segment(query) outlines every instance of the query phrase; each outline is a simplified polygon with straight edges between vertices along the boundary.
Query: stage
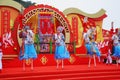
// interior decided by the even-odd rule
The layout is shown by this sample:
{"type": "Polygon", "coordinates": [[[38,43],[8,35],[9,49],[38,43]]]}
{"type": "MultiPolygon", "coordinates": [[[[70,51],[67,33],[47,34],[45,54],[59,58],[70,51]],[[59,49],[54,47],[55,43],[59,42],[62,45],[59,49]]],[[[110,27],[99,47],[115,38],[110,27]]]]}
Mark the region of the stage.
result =
{"type": "MultiPolygon", "coordinates": [[[[102,28],[103,20],[107,17],[106,12],[104,9],[102,9],[94,14],[90,14],[80,10],[81,9],[75,8],[68,8],[63,11],[61,11],[55,7],[45,4],[30,5],[29,7],[23,7],[23,4],[19,4],[22,2],[15,2],[18,0],[9,0],[9,4],[7,0],[0,0],[0,24],[1,22],[0,29],[0,37],[2,41],[1,42],[3,43],[1,48],[3,53],[2,61],[3,65],[3,69],[0,73],[0,80],[23,80],[32,79],[47,80],[45,79],[54,80],[72,80],[77,79],[75,80],[86,79],[103,79],[107,80],[114,79],[120,79],[120,65],[118,66],[114,63],[111,65],[107,65],[105,64],[105,60],[107,56],[108,50],[110,46],[108,44],[110,39],[115,32],[114,31],[113,23],[111,23],[111,28],[110,30],[106,30],[102,28]],[[34,59],[34,70],[30,70],[30,61],[26,59],[26,64],[24,65],[28,66],[24,72],[22,68],[23,64],[23,61],[19,59],[21,46],[22,46],[24,41],[21,37],[20,39],[20,34],[25,28],[25,26],[29,26],[29,27],[32,31],[34,34],[34,45],[38,56],[37,59],[34,59]],[[63,70],[60,66],[60,68],[56,70],[56,61],[54,56],[56,44],[55,46],[55,40],[53,39],[54,35],[57,31],[58,26],[62,26],[64,30],[62,32],[65,38],[66,48],[68,50],[70,54],[70,58],[66,60],[63,61],[65,65],[63,70]],[[97,42],[97,46],[99,49],[101,53],[101,62],[99,63],[97,56],[96,59],[97,66],[95,68],[93,64],[93,59],[91,63],[92,63],[91,67],[88,67],[88,62],[89,56],[85,53],[87,53],[87,50],[85,44],[84,37],[83,33],[87,33],[88,30],[93,27],[94,27],[95,33],[94,38],[96,39],[92,41],[97,42]],[[15,5],[10,5],[13,4],[15,5]]],[[[112,57],[114,62],[116,61],[116,57],[112,57]]]]}
{"type": "Polygon", "coordinates": [[[89,68],[87,64],[81,65],[65,65],[63,70],[60,65],[59,69],[56,69],[56,66],[44,66],[34,67],[34,70],[31,70],[30,67],[27,67],[25,71],[23,71],[22,67],[6,68],[4,68],[0,74],[0,79],[3,80],[22,80],[22,79],[26,80],[30,79],[49,80],[78,80],[83,79],[81,80],[85,79],[89,80],[98,79],[103,79],[107,80],[116,79],[120,79],[120,75],[119,77],[120,71],[120,66],[117,67],[116,64],[108,65],[107,65],[103,63],[97,63],[97,65],[95,68],[93,64],[89,68]]]}

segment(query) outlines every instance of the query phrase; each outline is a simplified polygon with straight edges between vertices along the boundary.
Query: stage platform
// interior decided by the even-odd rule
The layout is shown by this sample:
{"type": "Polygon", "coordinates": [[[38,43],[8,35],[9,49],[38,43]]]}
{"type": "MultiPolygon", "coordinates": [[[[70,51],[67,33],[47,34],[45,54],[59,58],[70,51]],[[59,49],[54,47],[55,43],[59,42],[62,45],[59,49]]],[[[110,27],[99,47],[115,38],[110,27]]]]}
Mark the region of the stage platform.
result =
{"type": "Polygon", "coordinates": [[[87,63],[86,65],[65,65],[63,70],[60,65],[59,69],[56,69],[56,66],[44,66],[34,67],[34,70],[31,70],[30,67],[26,67],[26,69],[27,70],[23,71],[22,67],[17,67],[11,68],[13,67],[7,68],[3,68],[2,72],[0,74],[0,80],[35,80],[33,79],[38,80],[102,80],[100,79],[109,80],[115,80],[115,79],[119,80],[120,78],[120,64],[117,68],[116,64],[108,65],[107,65],[103,63],[98,63],[96,67],[95,68],[93,64],[92,63],[91,67],[88,67],[87,63]]]}
{"type": "MultiPolygon", "coordinates": [[[[34,65],[35,67],[44,66],[52,66],[56,65],[56,61],[54,57],[54,54],[38,54],[37,60],[36,58],[34,61],[34,65]]],[[[70,57],[70,59],[65,59],[64,61],[65,65],[79,65],[88,64],[88,59],[89,59],[87,54],[71,54],[70,57]]],[[[18,55],[7,55],[9,56],[5,55],[7,56],[4,55],[3,60],[3,68],[7,68],[12,67],[10,68],[17,67],[22,67],[23,62],[22,64],[23,61],[19,60],[18,55]]],[[[103,54],[101,57],[101,62],[103,62],[105,58],[105,57],[103,54]]],[[[96,56],[96,62],[98,62],[98,58],[96,56]]],[[[29,66],[29,65],[26,61],[26,65],[29,66]]],[[[92,62],[93,64],[93,59],[92,62]]]]}

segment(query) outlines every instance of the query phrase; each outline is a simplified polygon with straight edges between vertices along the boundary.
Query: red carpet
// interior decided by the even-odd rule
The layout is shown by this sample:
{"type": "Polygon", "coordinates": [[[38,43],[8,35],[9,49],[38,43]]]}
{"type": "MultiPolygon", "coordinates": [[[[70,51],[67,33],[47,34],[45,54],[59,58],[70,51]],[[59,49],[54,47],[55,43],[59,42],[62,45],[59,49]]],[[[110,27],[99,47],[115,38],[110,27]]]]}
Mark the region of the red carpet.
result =
{"type": "Polygon", "coordinates": [[[106,80],[115,79],[120,79],[120,64],[118,67],[114,64],[112,65],[101,64],[103,63],[99,64],[97,64],[97,67],[94,67],[94,65],[91,65],[91,66],[89,69],[87,65],[65,65],[63,70],[60,65],[59,69],[56,69],[56,66],[44,66],[34,67],[34,69],[35,70],[31,71],[30,67],[27,67],[25,71],[22,70],[22,67],[8,68],[4,68],[2,72],[1,74],[0,72],[0,80],[29,80],[33,79],[37,80],[35,79],[44,80],[85,80],[83,79],[92,80],[94,79],[95,80],[97,79],[98,80],[102,79],[106,80]]]}
{"type": "MultiPolygon", "coordinates": [[[[56,62],[54,58],[54,54],[39,54],[37,59],[34,60],[34,65],[35,67],[44,66],[52,66],[56,65],[56,62]]],[[[85,54],[75,55],[77,54],[71,54],[71,56],[69,60],[68,59],[64,60],[64,63],[67,65],[81,65],[88,64],[88,56],[85,54]]],[[[3,59],[3,66],[4,68],[15,67],[22,67],[22,61],[20,61],[18,57],[16,57],[12,59],[3,59]]],[[[98,62],[98,58],[96,56],[96,62],[98,62]]],[[[101,56],[101,61],[103,61],[102,58],[101,56]]],[[[92,58],[92,62],[93,64],[93,60],[92,58]]]]}

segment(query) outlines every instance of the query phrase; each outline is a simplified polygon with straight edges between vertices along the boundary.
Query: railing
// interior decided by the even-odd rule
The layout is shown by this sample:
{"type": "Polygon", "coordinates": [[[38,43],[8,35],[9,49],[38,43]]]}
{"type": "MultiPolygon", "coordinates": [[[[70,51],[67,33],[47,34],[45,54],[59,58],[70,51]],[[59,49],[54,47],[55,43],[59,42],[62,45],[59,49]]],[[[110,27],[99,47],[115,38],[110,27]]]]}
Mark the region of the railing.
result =
{"type": "MultiPolygon", "coordinates": [[[[55,43],[51,42],[47,43],[35,43],[35,47],[38,54],[48,54],[46,53],[54,54],[55,50],[55,43]]],[[[75,42],[71,42],[73,43],[66,43],[67,50],[68,50],[70,54],[76,53],[75,44],[75,42]]]]}

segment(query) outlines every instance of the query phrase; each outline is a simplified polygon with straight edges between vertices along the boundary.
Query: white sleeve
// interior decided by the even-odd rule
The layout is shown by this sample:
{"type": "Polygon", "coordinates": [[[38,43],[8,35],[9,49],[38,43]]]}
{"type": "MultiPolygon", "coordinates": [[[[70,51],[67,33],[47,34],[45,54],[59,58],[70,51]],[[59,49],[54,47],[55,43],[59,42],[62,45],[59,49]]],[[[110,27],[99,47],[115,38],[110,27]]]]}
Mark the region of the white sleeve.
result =
{"type": "Polygon", "coordinates": [[[58,37],[58,35],[57,34],[53,35],[55,36],[55,41],[58,37]]]}
{"type": "Polygon", "coordinates": [[[86,38],[87,34],[88,33],[84,33],[83,36],[84,40],[86,38]]]}
{"type": "Polygon", "coordinates": [[[115,35],[113,35],[112,38],[113,41],[115,36],[115,35]]]}
{"type": "Polygon", "coordinates": [[[33,30],[29,30],[31,36],[33,37],[34,35],[35,34],[31,31],[33,30]]]}

